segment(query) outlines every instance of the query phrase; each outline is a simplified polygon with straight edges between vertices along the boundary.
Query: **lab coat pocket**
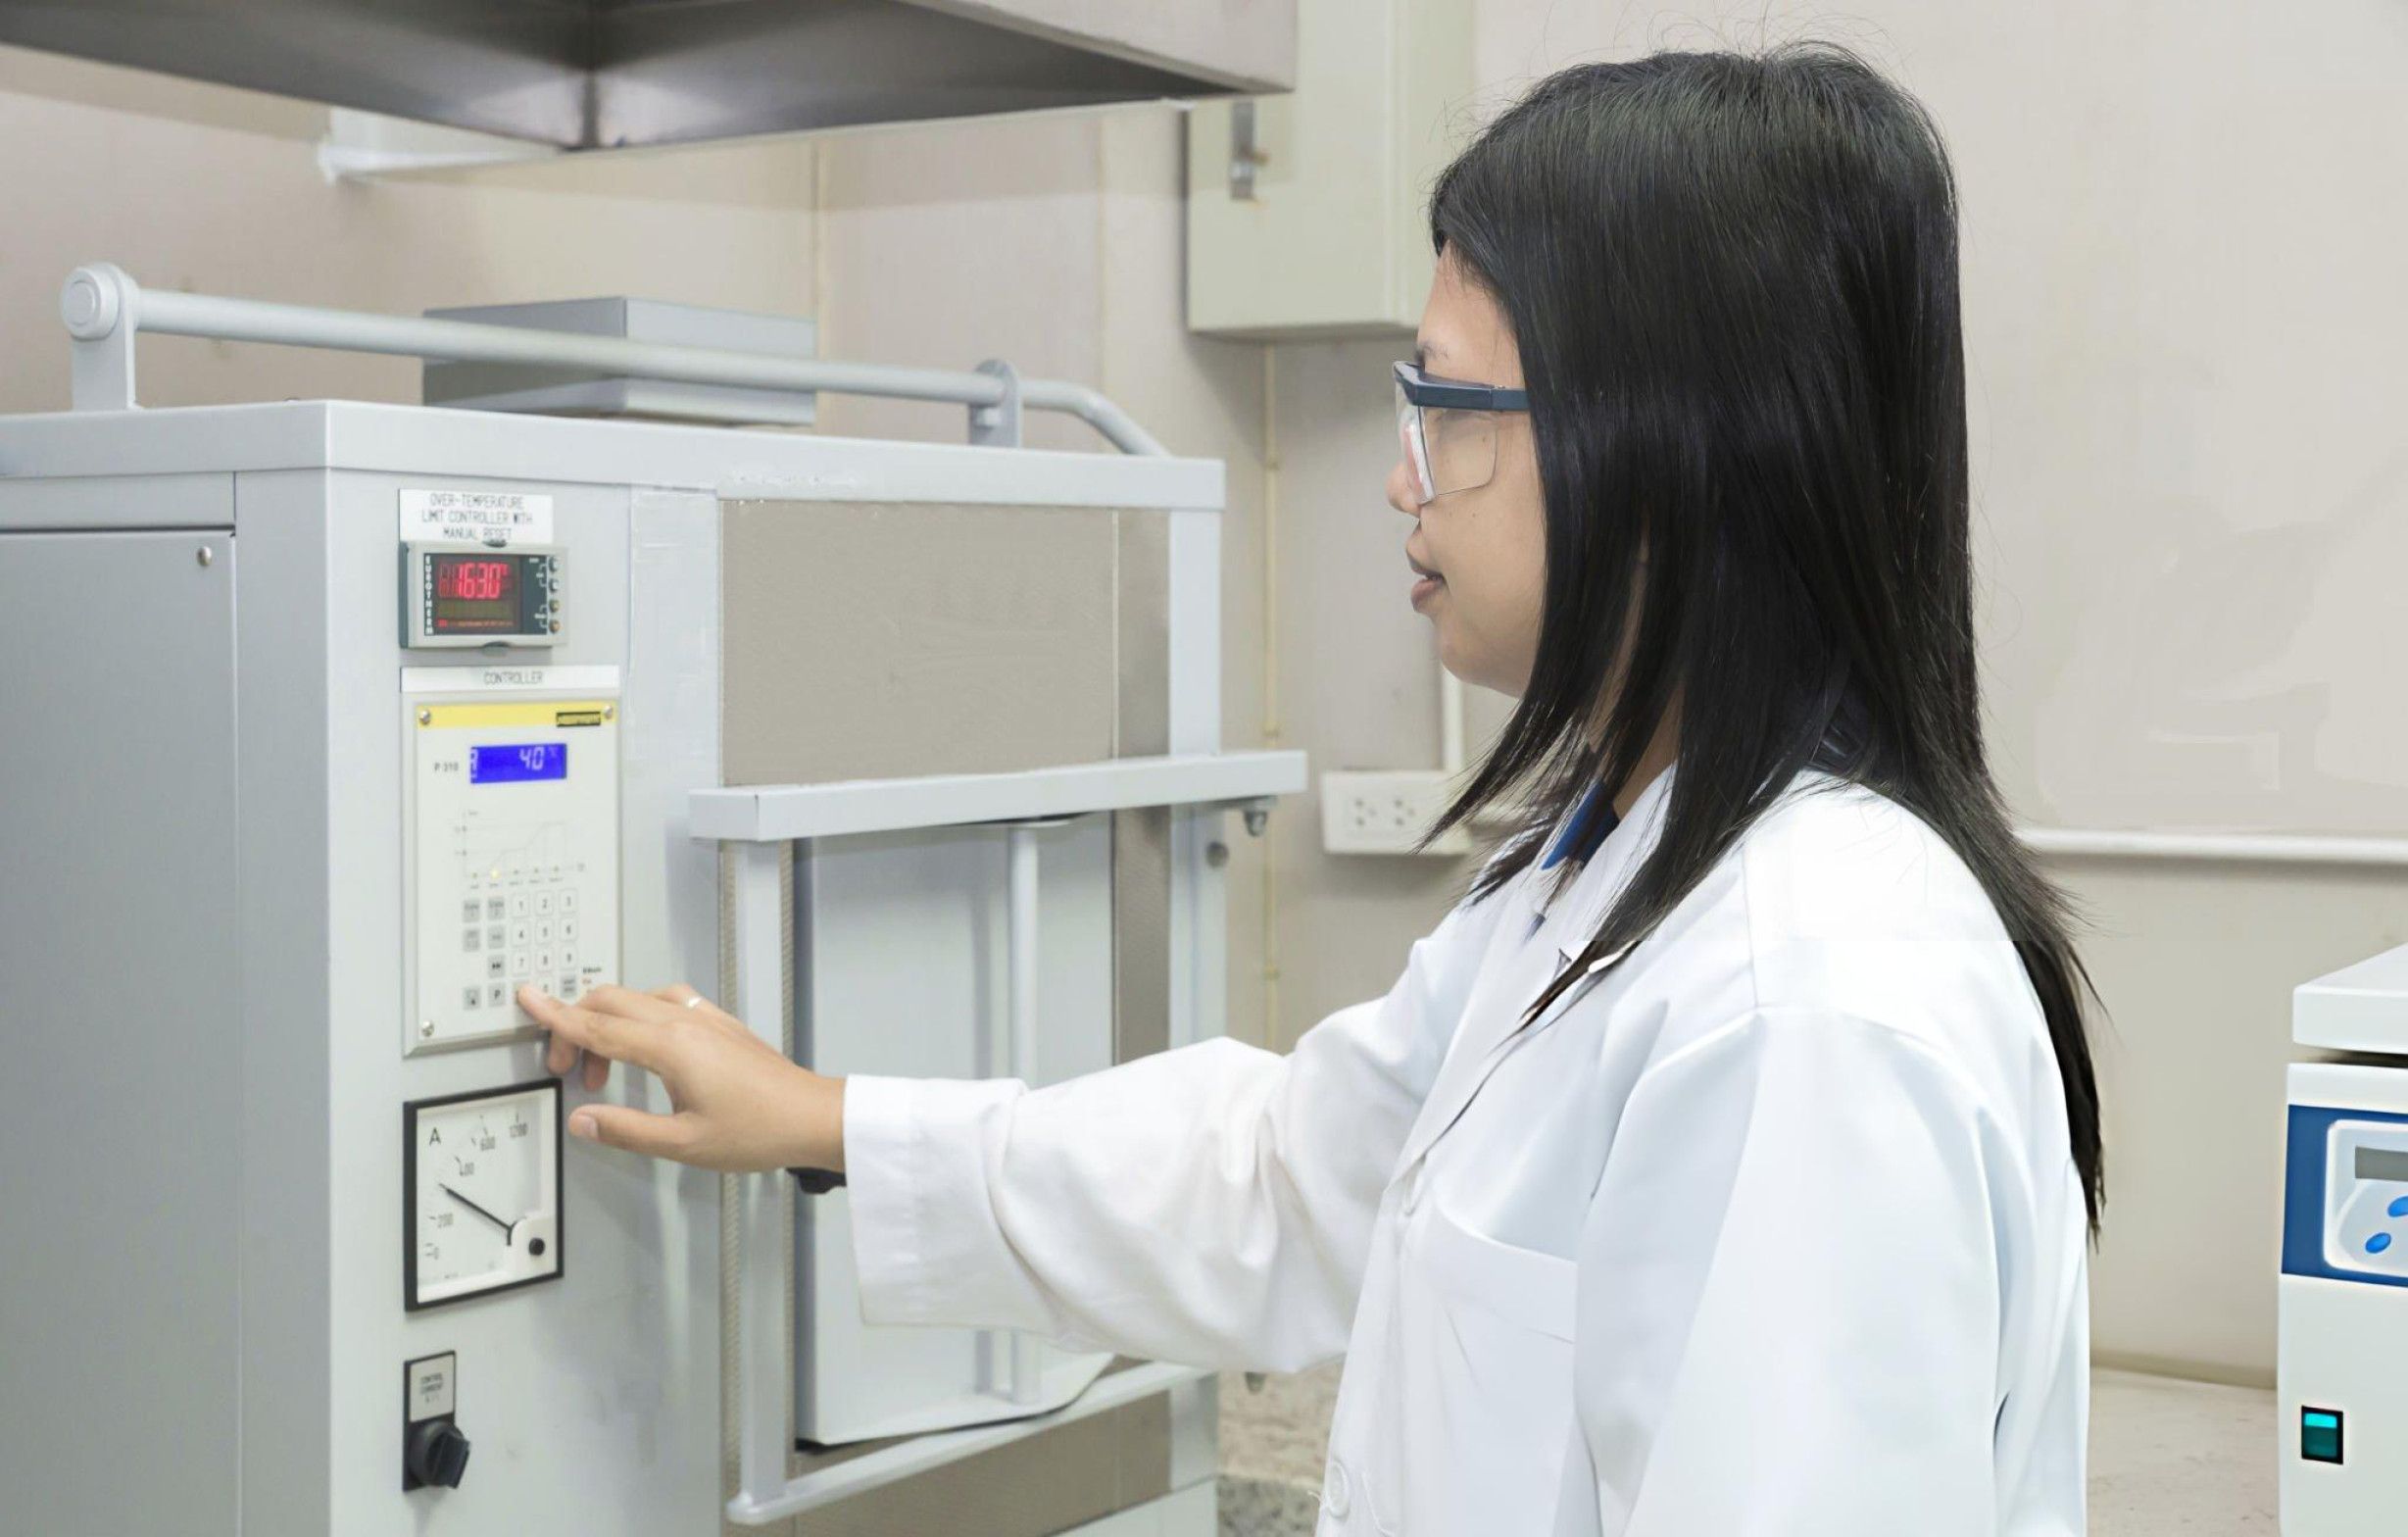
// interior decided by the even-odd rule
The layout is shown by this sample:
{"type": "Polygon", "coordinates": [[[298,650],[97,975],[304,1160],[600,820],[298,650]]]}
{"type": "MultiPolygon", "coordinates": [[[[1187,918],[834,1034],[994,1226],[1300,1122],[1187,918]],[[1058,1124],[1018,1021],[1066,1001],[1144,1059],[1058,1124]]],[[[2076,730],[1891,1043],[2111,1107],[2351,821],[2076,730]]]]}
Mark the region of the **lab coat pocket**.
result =
{"type": "Polygon", "coordinates": [[[1432,1407],[1437,1422],[1412,1425],[1373,1476],[1374,1502],[1383,1527],[1408,1536],[1468,1531],[1540,1532],[1550,1530],[1572,1420],[1573,1328],[1576,1265],[1568,1260],[1505,1244],[1459,1223],[1433,1200],[1410,1226],[1401,1280],[1402,1336],[1398,1344],[1416,1382],[1407,1401],[1432,1407]]]}
{"type": "Polygon", "coordinates": [[[1499,1320],[1568,1346],[1573,1338],[1576,1264],[1567,1259],[1508,1245],[1459,1224],[1437,1203],[1430,1204],[1421,1258],[1431,1279],[1452,1301],[1489,1313],[1499,1320]]]}

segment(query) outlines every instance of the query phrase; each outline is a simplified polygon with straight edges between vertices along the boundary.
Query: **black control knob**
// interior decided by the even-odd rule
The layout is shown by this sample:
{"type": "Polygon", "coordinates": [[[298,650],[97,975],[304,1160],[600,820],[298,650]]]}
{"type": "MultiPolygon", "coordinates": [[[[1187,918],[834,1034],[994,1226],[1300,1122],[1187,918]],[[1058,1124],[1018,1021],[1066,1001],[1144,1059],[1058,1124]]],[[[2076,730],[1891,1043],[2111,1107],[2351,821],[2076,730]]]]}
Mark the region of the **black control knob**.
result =
{"type": "Polygon", "coordinates": [[[415,1427],[410,1434],[406,1455],[409,1471],[423,1484],[444,1487],[458,1487],[469,1459],[470,1447],[469,1439],[448,1420],[432,1420],[415,1427]]]}

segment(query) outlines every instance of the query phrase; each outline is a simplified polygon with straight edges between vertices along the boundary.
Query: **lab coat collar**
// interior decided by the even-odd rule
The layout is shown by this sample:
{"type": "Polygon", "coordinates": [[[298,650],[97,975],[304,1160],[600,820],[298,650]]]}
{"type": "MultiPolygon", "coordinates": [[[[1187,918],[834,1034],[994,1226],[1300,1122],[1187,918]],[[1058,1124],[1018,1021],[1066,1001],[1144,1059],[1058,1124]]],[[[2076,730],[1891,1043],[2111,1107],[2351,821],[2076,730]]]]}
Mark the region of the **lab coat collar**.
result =
{"type": "Polygon", "coordinates": [[[1675,769],[1668,767],[1644,788],[1623,817],[1567,887],[1557,890],[1548,883],[1551,872],[1533,872],[1533,879],[1541,882],[1534,897],[1534,909],[1544,918],[1543,928],[1566,962],[1582,953],[1613,901],[1622,893],[1642,860],[1653,849],[1662,828],[1675,769]]]}
{"type": "MultiPolygon", "coordinates": [[[[1551,1024],[1588,990],[1585,982],[1574,984],[1541,1018],[1524,1025],[1523,1015],[1565,964],[1584,950],[1596,924],[1658,834],[1673,773],[1668,768],[1646,787],[1567,888],[1556,894],[1535,863],[1519,876],[1543,924],[1530,943],[1485,986],[1502,989],[1466,1009],[1462,1024],[1400,1157],[1396,1173],[1409,1169],[1456,1120],[1513,1046],[1551,1024]]],[[[1593,973],[1619,958],[1619,951],[1592,965],[1593,973]]]]}

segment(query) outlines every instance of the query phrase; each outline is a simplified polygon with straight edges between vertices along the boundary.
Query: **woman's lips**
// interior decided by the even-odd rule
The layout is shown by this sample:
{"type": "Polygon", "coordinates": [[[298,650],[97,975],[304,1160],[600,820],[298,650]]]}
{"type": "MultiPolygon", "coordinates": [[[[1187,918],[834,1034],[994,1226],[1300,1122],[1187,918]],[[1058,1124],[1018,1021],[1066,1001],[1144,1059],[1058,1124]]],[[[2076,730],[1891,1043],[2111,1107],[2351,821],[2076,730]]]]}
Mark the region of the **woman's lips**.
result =
{"type": "Polygon", "coordinates": [[[1410,590],[1410,602],[1417,612],[1425,602],[1443,587],[1445,579],[1442,574],[1422,565],[1408,556],[1408,564],[1417,578],[1410,590]]]}

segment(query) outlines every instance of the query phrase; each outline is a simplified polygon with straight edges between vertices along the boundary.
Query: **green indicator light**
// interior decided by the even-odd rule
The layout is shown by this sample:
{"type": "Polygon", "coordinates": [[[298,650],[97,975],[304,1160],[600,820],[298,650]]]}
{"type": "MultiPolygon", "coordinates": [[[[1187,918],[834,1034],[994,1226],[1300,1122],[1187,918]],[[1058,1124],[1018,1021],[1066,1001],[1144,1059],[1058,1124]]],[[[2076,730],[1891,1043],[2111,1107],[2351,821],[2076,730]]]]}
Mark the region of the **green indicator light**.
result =
{"type": "Polygon", "coordinates": [[[2303,1408],[2301,1413],[2301,1458],[2305,1460],[2338,1464],[2343,1462],[2343,1414],[2336,1411],[2303,1408]]]}

